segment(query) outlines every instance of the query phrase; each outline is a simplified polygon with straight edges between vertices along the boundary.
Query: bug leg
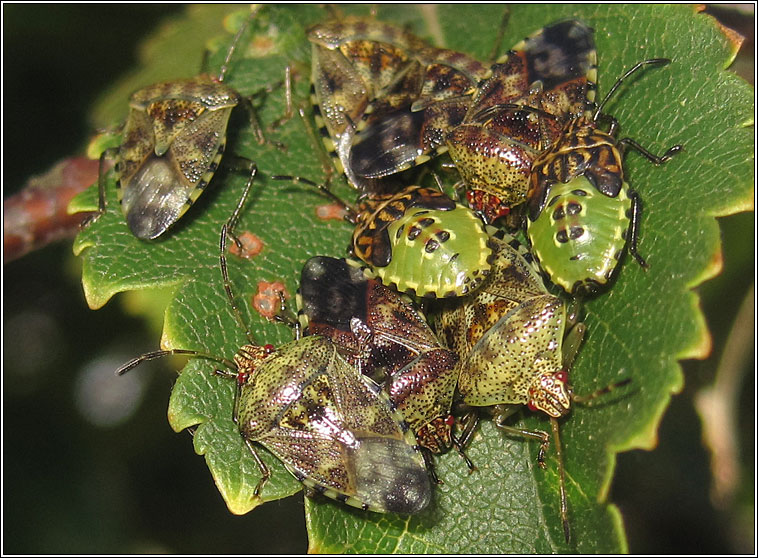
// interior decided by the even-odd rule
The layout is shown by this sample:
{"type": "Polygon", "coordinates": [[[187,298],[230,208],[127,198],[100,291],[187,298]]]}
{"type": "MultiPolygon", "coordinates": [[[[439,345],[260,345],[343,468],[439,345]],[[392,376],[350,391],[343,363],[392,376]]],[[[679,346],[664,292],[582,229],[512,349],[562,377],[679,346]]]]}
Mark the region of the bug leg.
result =
{"type": "Polygon", "coordinates": [[[433,459],[431,451],[427,448],[420,446],[421,455],[422,455],[426,469],[432,482],[438,486],[445,483],[437,476],[433,459]]]}
{"type": "Polygon", "coordinates": [[[315,131],[309,119],[306,117],[304,108],[301,105],[298,109],[298,113],[311,143],[314,147],[315,151],[319,158],[325,175],[324,184],[324,188],[328,189],[334,173],[334,167],[330,158],[325,149],[323,142],[319,141],[315,131]]]}
{"type": "Polygon", "coordinates": [[[490,120],[496,117],[501,113],[506,111],[517,112],[528,112],[546,118],[554,120],[558,120],[556,116],[550,113],[540,109],[526,105],[522,105],[510,103],[503,103],[490,106],[483,109],[474,115],[471,120],[480,124],[485,124],[490,120]]]}
{"type": "Polygon", "coordinates": [[[259,481],[254,491],[254,496],[259,497],[262,489],[271,476],[270,470],[268,468],[258,455],[252,441],[245,439],[245,443],[256,462],[263,477],[259,481]]]}
{"type": "Polygon", "coordinates": [[[328,197],[338,205],[341,206],[345,213],[344,218],[347,221],[352,224],[356,224],[357,210],[339,197],[330,190],[326,184],[318,184],[308,179],[299,176],[283,175],[275,175],[270,178],[276,180],[289,180],[295,183],[304,183],[317,189],[324,195],[328,197]]]}
{"type": "Polygon", "coordinates": [[[285,324],[292,329],[295,340],[299,340],[302,336],[302,326],[298,320],[294,312],[290,310],[286,302],[285,296],[282,290],[277,291],[280,301],[280,305],[278,310],[273,319],[278,322],[285,324]]]}
{"type": "Polygon", "coordinates": [[[576,395],[572,395],[572,401],[578,404],[590,407],[595,405],[591,402],[595,399],[613,391],[618,388],[622,387],[631,383],[632,379],[630,377],[601,388],[591,393],[582,396],[576,395]]]}
{"type": "Polygon", "coordinates": [[[222,83],[230,66],[232,57],[241,39],[262,6],[263,5],[255,5],[250,7],[250,13],[244,22],[240,26],[240,27],[236,33],[228,50],[217,79],[217,80],[222,83]]]}
{"type": "Polygon", "coordinates": [[[239,220],[241,211],[246,201],[253,183],[257,170],[257,166],[253,163],[250,177],[246,185],[235,209],[225,224],[222,226],[220,238],[220,253],[219,257],[223,283],[226,294],[231,306],[236,320],[246,334],[248,340],[253,344],[255,344],[252,334],[242,318],[241,312],[237,304],[233,293],[228,271],[226,256],[227,238],[231,235],[240,249],[242,249],[242,245],[237,238],[233,236],[233,230],[239,220]]]}
{"type": "Polygon", "coordinates": [[[571,369],[572,366],[583,340],[586,330],[585,324],[581,323],[576,323],[569,329],[564,338],[562,348],[562,361],[563,369],[567,371],[571,369]]]}
{"type": "Polygon", "coordinates": [[[461,436],[457,439],[460,446],[465,448],[470,442],[474,432],[479,423],[479,413],[478,409],[474,408],[465,413],[460,420],[462,427],[461,436]]]}
{"type": "Polygon", "coordinates": [[[107,172],[105,169],[105,162],[106,158],[112,158],[119,149],[115,147],[111,147],[103,151],[100,156],[98,166],[98,210],[84,219],[81,224],[82,229],[87,227],[97,220],[102,215],[106,212],[107,206],[105,187],[105,176],[107,172]]]}
{"type": "Polygon", "coordinates": [[[491,66],[497,59],[502,46],[502,42],[504,37],[505,31],[507,27],[510,16],[510,11],[508,7],[506,7],[502,17],[497,36],[492,49],[487,59],[490,63],[491,66]]]}
{"type": "Polygon", "coordinates": [[[629,197],[632,203],[629,230],[629,252],[635,259],[643,269],[648,270],[649,266],[647,263],[637,251],[638,233],[639,222],[641,211],[641,199],[638,193],[634,190],[630,190],[629,197]]]}
{"type": "MultiPolygon", "coordinates": [[[[242,105],[248,113],[249,122],[255,135],[257,142],[260,146],[268,142],[263,132],[263,130],[258,120],[257,113],[254,108],[250,97],[242,97],[241,100],[242,105]]],[[[282,148],[283,144],[271,141],[275,145],[280,148],[282,148]]]]}
{"type": "Polygon", "coordinates": [[[562,447],[560,442],[559,427],[559,423],[555,418],[551,417],[551,427],[553,435],[556,458],[558,462],[559,478],[560,506],[560,515],[566,542],[568,543],[570,539],[570,525],[568,519],[568,508],[566,492],[565,467],[563,461],[562,447]]]}
{"type": "Polygon", "coordinates": [[[270,125],[270,129],[273,130],[281,126],[290,120],[294,114],[293,106],[292,85],[292,69],[289,65],[285,67],[285,77],[283,82],[285,91],[285,113],[270,125]]]}
{"type": "Polygon", "coordinates": [[[495,405],[493,412],[493,419],[495,426],[504,432],[511,435],[516,435],[536,440],[540,442],[540,448],[538,452],[537,461],[540,468],[546,468],[545,460],[545,456],[550,444],[549,436],[547,432],[536,430],[536,431],[514,427],[504,423],[512,414],[518,410],[520,406],[516,405],[495,405]]]}
{"type": "Polygon", "coordinates": [[[463,445],[459,439],[455,437],[455,435],[451,433],[450,435],[453,446],[459,454],[464,460],[469,470],[469,475],[478,469],[467,455],[464,450],[463,445]]]}
{"type": "Polygon", "coordinates": [[[683,146],[678,144],[671,147],[662,156],[657,156],[653,154],[634,140],[630,138],[624,138],[617,142],[621,145],[630,147],[642,155],[651,162],[656,165],[659,165],[666,162],[683,150],[683,146]]]}

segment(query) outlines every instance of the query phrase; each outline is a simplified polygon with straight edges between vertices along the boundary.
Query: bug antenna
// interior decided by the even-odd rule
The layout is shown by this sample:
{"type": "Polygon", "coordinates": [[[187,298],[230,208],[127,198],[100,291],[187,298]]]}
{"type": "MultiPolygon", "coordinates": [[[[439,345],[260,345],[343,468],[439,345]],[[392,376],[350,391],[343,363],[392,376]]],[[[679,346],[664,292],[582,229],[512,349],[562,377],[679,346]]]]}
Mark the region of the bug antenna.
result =
{"type": "Polygon", "coordinates": [[[247,19],[243,22],[235,35],[229,48],[225,59],[219,73],[218,80],[219,82],[223,82],[226,73],[227,73],[232,56],[242,36],[263,5],[259,4],[251,7],[251,12],[247,19]]]}
{"type": "Polygon", "coordinates": [[[632,379],[631,378],[627,378],[620,381],[606,386],[584,396],[574,395],[572,397],[572,401],[578,404],[589,406],[593,406],[592,401],[601,396],[611,392],[616,389],[622,387],[631,383],[632,379]]]}
{"type": "Polygon", "coordinates": [[[138,366],[141,363],[171,355],[184,355],[193,356],[197,358],[204,358],[221,364],[231,369],[236,369],[235,363],[227,359],[218,357],[205,353],[193,350],[183,349],[173,349],[169,350],[161,350],[147,353],[135,358],[121,366],[116,372],[116,375],[121,376],[138,366]]]}
{"type": "Polygon", "coordinates": [[[275,175],[270,177],[273,180],[287,180],[297,184],[298,183],[302,183],[315,188],[324,195],[329,198],[338,205],[342,207],[345,212],[345,220],[354,224],[357,213],[356,209],[343,200],[329,189],[325,184],[318,184],[308,179],[302,177],[289,175],[275,175]]]}
{"type": "Polygon", "coordinates": [[[644,66],[649,65],[661,65],[661,66],[669,64],[672,60],[665,58],[656,58],[652,59],[644,60],[636,64],[622,76],[618,78],[604,98],[597,107],[593,116],[593,122],[597,122],[604,106],[621,84],[626,79],[644,66]]]}

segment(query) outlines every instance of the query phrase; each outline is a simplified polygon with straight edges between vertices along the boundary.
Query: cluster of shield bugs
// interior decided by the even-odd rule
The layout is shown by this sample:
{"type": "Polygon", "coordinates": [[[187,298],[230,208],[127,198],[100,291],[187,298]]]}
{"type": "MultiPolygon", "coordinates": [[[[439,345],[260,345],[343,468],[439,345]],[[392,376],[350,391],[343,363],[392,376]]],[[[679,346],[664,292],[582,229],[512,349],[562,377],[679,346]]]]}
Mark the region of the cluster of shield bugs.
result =
{"type": "Polygon", "coordinates": [[[648,59],[637,64],[618,79],[591,117],[583,116],[569,123],[558,141],[535,160],[530,181],[528,222],[527,231],[534,255],[551,280],[572,294],[586,296],[596,293],[608,283],[617,267],[624,248],[628,244],[630,253],[644,269],[648,265],[637,251],[638,224],[641,208],[640,197],[623,178],[623,147],[632,147],[656,165],[662,164],[682,149],[679,145],[671,147],[661,157],[653,155],[629,138],[616,139],[617,121],[601,112],[604,105],[625,79],[645,65],[668,65],[669,59],[648,59]],[[598,129],[600,119],[610,120],[609,132],[598,129]]]}
{"type": "MultiPolygon", "coordinates": [[[[437,453],[469,442],[475,423],[469,423],[460,442],[453,437],[451,408],[456,388],[465,406],[491,409],[496,425],[507,433],[539,441],[538,465],[545,467],[549,433],[509,426],[509,417],[524,405],[550,416],[560,481],[561,520],[568,541],[568,507],[557,419],[569,414],[572,403],[585,401],[616,386],[580,398],[572,393],[567,374],[585,330],[572,306],[548,290],[528,252],[511,237],[493,236],[475,213],[434,189],[377,182],[448,150],[468,190],[468,204],[488,223],[507,215],[511,208],[528,200],[530,244],[552,281],[577,296],[608,280],[628,239],[630,253],[644,264],[636,249],[639,198],[623,180],[623,146],[634,148],[658,165],[680,150],[678,145],[657,158],[629,139],[616,140],[616,122],[602,113],[603,105],[626,77],[643,65],[667,63],[661,58],[642,62],[619,79],[597,109],[593,110],[596,75],[593,30],[575,19],[554,23],[531,35],[490,68],[462,54],[433,47],[399,28],[364,19],[315,25],[307,31],[313,54],[313,99],[325,146],[338,157],[339,168],[362,194],[355,208],[339,202],[354,226],[352,251],[363,263],[318,256],[307,261],[301,275],[298,306],[306,336],[277,350],[257,346],[252,339],[230,360],[191,350],[157,351],[137,358],[120,369],[122,373],[144,361],[175,353],[221,362],[228,370],[217,374],[237,380],[233,419],[263,475],[255,492],[259,492],[269,475],[254,446],[259,443],[273,453],[306,486],[354,506],[380,512],[417,513],[431,501],[431,490],[419,447],[437,453]],[[569,254],[548,243],[575,240],[580,227],[594,233],[591,251],[569,254]],[[424,306],[439,310],[431,328],[416,305],[395,290],[426,298],[424,306]],[[572,267],[577,259],[602,264],[604,271],[572,267]],[[608,133],[598,129],[599,121],[611,121],[608,133]],[[282,393],[297,394],[284,404],[282,393]],[[330,429],[325,441],[315,433],[330,429]]],[[[222,83],[238,34],[219,77],[161,83],[136,93],[118,157],[119,194],[131,229],[141,238],[154,238],[172,226],[211,178],[221,157],[229,114],[243,99],[222,83]],[[198,182],[184,184],[183,202],[162,195],[171,172],[166,157],[177,157],[187,141],[199,158],[198,182]],[[192,132],[197,130],[219,134],[219,142],[200,154],[192,132]],[[147,197],[154,195],[179,212],[169,220],[147,197]],[[214,102],[224,92],[230,102],[214,102]],[[159,232],[139,235],[139,227],[159,232]]],[[[242,325],[226,269],[225,247],[252,183],[252,176],[241,201],[222,231],[220,259],[224,286],[236,319],[242,325]]],[[[272,318],[277,294],[266,297],[272,318]]],[[[234,244],[244,253],[242,238],[234,244]]]]}
{"type": "MultiPolygon", "coordinates": [[[[443,103],[450,119],[455,112],[462,116],[461,99],[471,95],[479,81],[486,75],[487,66],[464,54],[431,46],[402,28],[363,18],[350,18],[313,25],[307,32],[312,46],[312,99],[317,123],[328,152],[336,155],[340,172],[344,172],[350,184],[362,191],[372,190],[371,180],[393,173],[426,160],[416,149],[416,143],[422,139],[416,132],[423,121],[431,128],[433,117],[424,117],[424,104],[443,103]],[[373,175],[361,171],[367,157],[355,153],[354,146],[362,138],[361,129],[372,130],[372,122],[384,130],[384,123],[392,123],[392,132],[409,134],[407,141],[394,137],[382,137],[381,151],[387,160],[381,162],[392,171],[373,175]],[[408,110],[415,102],[415,111],[408,110]],[[396,122],[395,115],[404,122],[396,122]]],[[[428,152],[441,144],[433,133],[424,133],[425,148],[428,152]]],[[[375,141],[368,139],[366,147],[373,150],[375,141]]]]}
{"type": "Polygon", "coordinates": [[[250,101],[224,83],[233,53],[257,12],[257,8],[250,15],[234,37],[218,76],[204,74],[191,78],[157,83],[137,91],[130,97],[130,111],[124,126],[121,144],[114,150],[102,152],[99,181],[100,213],[105,212],[105,183],[104,160],[110,154],[114,156],[118,198],[130,230],[138,239],[153,240],[165,233],[189,208],[205,190],[217,170],[226,146],[226,130],[232,110],[238,105],[243,104],[250,112],[250,121],[259,144],[266,141],[255,119],[250,101]]]}
{"type": "Polygon", "coordinates": [[[363,131],[356,137],[352,151],[353,171],[360,176],[373,177],[385,176],[408,168],[410,160],[398,154],[414,153],[414,165],[444,151],[437,147],[444,143],[466,187],[469,205],[490,222],[509,213],[510,208],[525,202],[531,165],[537,155],[561,135],[564,123],[583,114],[594,99],[596,68],[596,55],[591,29],[577,19],[550,24],[518,44],[493,66],[470,95],[460,97],[453,103],[421,98],[413,104],[410,111],[398,113],[363,131]]]}
{"type": "MultiPolygon", "coordinates": [[[[450,412],[457,379],[458,356],[441,345],[419,310],[412,302],[376,280],[366,278],[362,271],[344,260],[320,256],[309,259],[302,270],[298,298],[299,316],[306,335],[322,335],[333,341],[345,354],[349,361],[384,385],[387,393],[417,437],[420,446],[433,453],[442,453],[455,444],[464,456],[452,432],[454,420],[450,412]]],[[[433,467],[429,459],[428,465],[434,479],[433,467]]]]}
{"type": "Polygon", "coordinates": [[[121,367],[117,373],[122,374],[147,360],[178,354],[211,360],[225,366],[216,374],[235,380],[237,387],[232,418],[261,473],[261,478],[255,490],[257,496],[270,476],[268,468],[258,455],[255,444],[260,444],[278,458],[292,474],[308,488],[349,505],[370,511],[410,514],[423,510],[431,501],[431,484],[413,434],[380,387],[344,359],[330,340],[318,335],[298,339],[277,349],[270,345],[258,346],[244,323],[234,298],[228,274],[225,253],[227,242],[253,181],[252,175],[235,212],[221,230],[220,259],[223,282],[234,315],[250,340],[230,360],[200,351],[182,349],[162,350],[140,356],[121,367]]]}

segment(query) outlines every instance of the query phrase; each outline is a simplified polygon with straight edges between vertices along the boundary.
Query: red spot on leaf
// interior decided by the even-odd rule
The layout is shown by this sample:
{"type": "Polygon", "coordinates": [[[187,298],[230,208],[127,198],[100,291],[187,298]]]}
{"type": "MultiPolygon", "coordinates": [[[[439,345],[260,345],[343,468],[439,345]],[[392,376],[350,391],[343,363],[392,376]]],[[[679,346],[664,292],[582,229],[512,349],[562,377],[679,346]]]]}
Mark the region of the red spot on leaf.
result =
{"type": "Polygon", "coordinates": [[[317,218],[324,220],[344,220],[346,215],[346,211],[344,207],[338,204],[328,204],[317,206],[315,210],[317,218]]]}
{"type": "Polygon", "coordinates": [[[253,298],[253,307],[263,316],[268,319],[273,319],[278,312],[281,304],[281,299],[279,293],[283,293],[285,300],[291,298],[288,293],[284,284],[278,281],[274,282],[259,281],[258,286],[258,292],[253,298]]]}
{"type": "Polygon", "coordinates": [[[256,235],[248,231],[244,231],[236,236],[240,243],[239,245],[235,242],[231,242],[229,250],[233,255],[245,258],[250,259],[260,254],[264,247],[263,241],[256,235]]]}

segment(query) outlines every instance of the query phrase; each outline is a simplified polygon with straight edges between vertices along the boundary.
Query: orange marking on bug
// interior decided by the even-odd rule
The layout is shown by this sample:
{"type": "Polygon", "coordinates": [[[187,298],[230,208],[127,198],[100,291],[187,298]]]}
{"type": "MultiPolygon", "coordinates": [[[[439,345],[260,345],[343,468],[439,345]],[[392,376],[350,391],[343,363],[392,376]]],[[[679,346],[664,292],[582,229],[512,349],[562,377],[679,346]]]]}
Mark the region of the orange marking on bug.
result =
{"type": "Polygon", "coordinates": [[[324,220],[344,220],[346,215],[346,211],[344,207],[336,203],[334,204],[329,204],[317,206],[315,210],[317,218],[324,220]]]}
{"type": "Polygon", "coordinates": [[[237,235],[238,240],[240,241],[241,247],[235,242],[231,242],[229,250],[231,254],[248,259],[253,258],[261,253],[265,245],[261,238],[249,231],[245,231],[237,235]]]}
{"type": "Polygon", "coordinates": [[[281,301],[279,293],[283,293],[285,299],[289,299],[290,296],[283,283],[277,281],[273,282],[259,281],[257,294],[253,296],[253,306],[261,315],[270,320],[278,313],[280,307],[281,301]]]}

